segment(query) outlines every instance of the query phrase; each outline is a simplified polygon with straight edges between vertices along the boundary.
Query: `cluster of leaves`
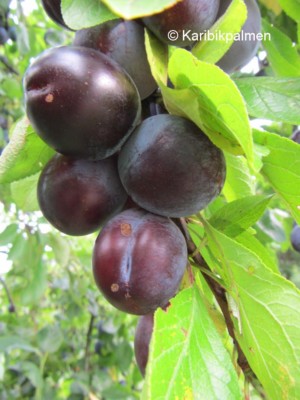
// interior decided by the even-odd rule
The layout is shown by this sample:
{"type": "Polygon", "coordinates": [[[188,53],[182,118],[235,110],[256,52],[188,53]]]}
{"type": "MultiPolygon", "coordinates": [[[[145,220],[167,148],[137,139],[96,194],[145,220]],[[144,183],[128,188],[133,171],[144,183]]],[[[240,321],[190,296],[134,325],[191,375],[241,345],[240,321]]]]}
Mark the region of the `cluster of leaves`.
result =
{"type": "MultiPolygon", "coordinates": [[[[266,53],[259,61],[261,69],[259,76],[236,74],[230,77],[214,65],[227,51],[230,43],[203,41],[193,48],[192,53],[182,49],[167,48],[147,32],[146,44],[152,72],[160,87],[166,106],[170,112],[189,118],[196,123],[226,155],[227,177],[222,195],[200,214],[188,219],[187,227],[192,245],[190,261],[192,267],[181,291],[172,302],[167,311],[157,311],[146,378],[142,391],[142,399],[240,399],[251,392],[251,398],[296,399],[300,390],[300,319],[299,315],[300,293],[294,284],[284,278],[279,270],[299,284],[298,259],[290,248],[289,237],[294,220],[300,225],[300,146],[289,139],[295,126],[300,125],[299,106],[300,69],[299,36],[300,7],[296,0],[260,1],[263,14],[263,33],[271,33],[271,40],[263,40],[262,47],[266,53]],[[253,128],[258,118],[273,122],[262,129],[253,128]],[[207,276],[221,288],[221,296],[208,283],[207,276]],[[166,85],[169,78],[174,88],[166,85]]],[[[0,236],[0,243],[13,267],[2,277],[0,339],[0,394],[3,398],[72,399],[90,398],[121,399],[138,398],[142,380],[132,361],[132,337],[135,318],[116,312],[103,303],[91,280],[90,255],[94,235],[81,239],[68,239],[50,229],[37,212],[36,185],[39,172],[53,153],[37,136],[24,118],[16,124],[11,140],[0,160],[0,188],[1,198],[7,212],[2,223],[8,225],[0,236]],[[101,320],[100,333],[96,326],[101,320]]],[[[62,0],[62,9],[65,21],[71,28],[78,29],[94,25],[119,15],[129,19],[153,13],[173,4],[175,0],[145,2],[112,0],[62,0]]],[[[44,33],[52,23],[45,22],[39,8],[26,19],[19,9],[16,15],[24,32],[17,43],[4,46],[5,56],[11,65],[20,72],[16,75],[4,69],[1,78],[16,81],[3,95],[17,103],[6,100],[13,120],[23,113],[20,97],[11,95],[13,86],[20,88],[21,78],[30,58],[45,48],[44,33]]],[[[210,30],[238,33],[247,17],[243,0],[233,0],[226,14],[210,30]]]]}

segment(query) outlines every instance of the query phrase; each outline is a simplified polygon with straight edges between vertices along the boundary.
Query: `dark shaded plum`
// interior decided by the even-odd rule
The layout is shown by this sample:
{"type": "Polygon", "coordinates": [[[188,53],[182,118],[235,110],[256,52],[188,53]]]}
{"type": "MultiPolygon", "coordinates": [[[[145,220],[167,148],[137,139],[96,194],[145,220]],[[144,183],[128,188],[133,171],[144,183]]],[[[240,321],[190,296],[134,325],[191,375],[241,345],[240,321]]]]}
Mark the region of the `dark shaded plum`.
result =
{"type": "Polygon", "coordinates": [[[153,94],[147,98],[142,101],[142,120],[143,120],[152,116],[158,115],[161,114],[168,114],[168,112],[165,107],[161,96],[157,94],[153,94]]]}
{"type": "Polygon", "coordinates": [[[84,235],[95,231],[111,217],[122,209],[127,199],[127,195],[120,181],[117,170],[116,159],[112,158],[99,161],[76,160],[62,155],[55,155],[48,163],[43,170],[40,176],[38,184],[38,199],[42,213],[51,224],[60,231],[70,235],[84,235]]]}
{"type": "Polygon", "coordinates": [[[141,104],[138,92],[131,79],[117,63],[98,51],[82,47],[61,47],[48,50],[41,54],[27,70],[24,81],[26,108],[27,114],[35,130],[46,143],[60,153],[69,156],[94,160],[106,158],[119,150],[140,119],[141,104]]]}
{"type": "Polygon", "coordinates": [[[193,122],[177,116],[163,114],[148,118],[137,128],[122,149],[119,156],[119,173],[123,184],[128,193],[139,206],[153,213],[170,217],[181,217],[191,215],[206,207],[220,192],[223,186],[225,178],[225,163],[223,154],[193,122]]]}
{"type": "Polygon", "coordinates": [[[10,26],[8,30],[8,34],[10,39],[14,42],[18,41],[17,40],[17,30],[15,26],[10,26]]]}
{"type": "Polygon", "coordinates": [[[152,335],[154,323],[154,317],[153,313],[151,313],[140,317],[137,325],[135,334],[134,343],[134,349],[136,361],[140,371],[144,377],[148,360],[149,351],[149,347],[152,335]]]}
{"type": "Polygon", "coordinates": [[[293,247],[295,251],[300,252],[300,227],[299,225],[295,225],[291,233],[291,241],[292,247],[293,247]]]}
{"type": "Polygon", "coordinates": [[[61,8],[61,0],[42,0],[42,4],[45,11],[50,19],[51,19],[57,24],[64,28],[69,29],[70,29],[65,23],[62,15],[61,8]]]}
{"type": "Polygon", "coordinates": [[[7,130],[8,128],[8,120],[6,116],[0,114],[0,128],[4,129],[2,130],[7,130]]]}
{"type": "Polygon", "coordinates": [[[0,45],[4,45],[7,41],[9,39],[9,35],[7,31],[4,27],[0,27],[0,45]]]}
{"type": "Polygon", "coordinates": [[[123,211],[134,208],[141,208],[128,196],[127,200],[122,210],[123,211]]]}
{"type": "Polygon", "coordinates": [[[186,47],[195,42],[184,38],[182,33],[190,31],[190,36],[194,33],[198,34],[210,28],[216,19],[219,7],[220,0],[182,0],[174,6],[162,12],[143,19],[144,24],[164,43],[181,47],[186,47]],[[175,40],[169,40],[168,33],[173,30],[178,31],[178,38],[175,40]]]}
{"type": "MultiPolygon", "coordinates": [[[[255,0],[244,0],[247,7],[248,14],[247,19],[242,29],[243,33],[250,33],[255,35],[255,40],[235,41],[227,52],[217,64],[221,68],[226,72],[229,73],[240,69],[248,63],[256,54],[259,47],[260,43],[256,38],[261,31],[261,17],[260,10],[255,0]]],[[[223,15],[226,10],[230,4],[232,0],[221,0],[220,5],[219,16],[223,15]]]]}
{"type": "Polygon", "coordinates": [[[292,140],[297,143],[300,144],[300,129],[296,129],[298,130],[294,131],[291,137],[292,140]]]}
{"type": "Polygon", "coordinates": [[[123,67],[131,77],[135,83],[139,92],[141,99],[148,97],[158,87],[151,73],[150,66],[148,62],[144,41],[144,28],[138,23],[134,21],[125,21],[116,19],[91,28],[81,30],[76,33],[73,43],[76,46],[83,46],[92,48],[100,51],[113,59],[123,67]]]}
{"type": "Polygon", "coordinates": [[[160,307],[164,307],[177,291],[184,273],[187,262],[187,251],[185,239],[177,226],[169,219],[149,213],[144,210],[131,209],[123,212],[111,219],[102,229],[95,243],[93,254],[93,271],[96,284],[107,300],[114,306],[124,312],[140,315],[145,315],[160,307]]]}

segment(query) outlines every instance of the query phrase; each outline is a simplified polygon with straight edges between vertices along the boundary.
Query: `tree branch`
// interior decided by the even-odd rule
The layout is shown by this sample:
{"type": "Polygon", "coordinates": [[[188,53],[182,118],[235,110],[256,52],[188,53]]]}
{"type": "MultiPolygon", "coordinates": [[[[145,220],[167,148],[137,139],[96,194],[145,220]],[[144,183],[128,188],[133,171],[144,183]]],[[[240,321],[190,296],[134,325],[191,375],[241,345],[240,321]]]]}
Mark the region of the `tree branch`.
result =
{"type": "Polygon", "coordinates": [[[15,74],[15,75],[19,75],[18,71],[11,65],[10,64],[8,60],[5,56],[1,55],[0,56],[0,61],[6,68],[9,72],[15,74]]]}
{"type": "Polygon", "coordinates": [[[248,362],[239,344],[236,339],[233,322],[232,322],[230,309],[229,308],[225,289],[215,280],[211,277],[211,271],[209,267],[205,261],[202,256],[198,251],[196,246],[189,234],[186,221],[184,218],[179,218],[179,226],[184,234],[186,239],[188,251],[195,264],[202,268],[202,269],[207,270],[210,274],[202,273],[205,279],[213,293],[223,314],[227,327],[229,333],[237,350],[238,356],[238,364],[245,374],[251,370],[248,362]]]}
{"type": "Polygon", "coordinates": [[[89,349],[91,341],[91,337],[94,323],[95,317],[93,314],[91,314],[90,319],[89,325],[86,337],[85,356],[85,371],[88,371],[89,369],[89,349]]]}
{"type": "Polygon", "coordinates": [[[0,281],[3,286],[7,296],[9,303],[9,312],[16,312],[16,308],[11,295],[8,286],[7,287],[6,283],[3,278],[0,278],[0,281]]]}

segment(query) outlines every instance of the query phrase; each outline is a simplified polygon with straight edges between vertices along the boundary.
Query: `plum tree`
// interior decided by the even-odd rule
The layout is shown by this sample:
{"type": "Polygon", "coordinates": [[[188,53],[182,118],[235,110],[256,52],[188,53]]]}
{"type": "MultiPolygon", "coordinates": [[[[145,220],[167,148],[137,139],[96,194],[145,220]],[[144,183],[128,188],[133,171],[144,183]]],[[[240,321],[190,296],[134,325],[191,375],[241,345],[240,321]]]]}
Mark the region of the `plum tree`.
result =
{"type": "Polygon", "coordinates": [[[179,228],[170,219],[149,213],[140,209],[130,209],[119,214],[109,221],[102,229],[95,243],[93,254],[93,271],[96,284],[107,300],[115,307],[126,312],[139,315],[144,315],[166,305],[171,297],[175,295],[177,291],[187,264],[187,250],[185,240],[179,228]]]}
{"type": "Polygon", "coordinates": [[[210,28],[216,19],[219,7],[220,0],[184,0],[158,14],[143,18],[144,24],[163,42],[170,45],[175,45],[181,47],[186,47],[195,42],[187,39],[189,37],[183,37],[183,32],[189,32],[198,34],[210,28]],[[178,31],[178,37],[174,40],[170,40],[168,33],[173,30],[178,31]]]}
{"type": "Polygon", "coordinates": [[[146,53],[144,41],[144,30],[142,25],[135,21],[125,21],[117,19],[102,24],[94,27],[77,31],[72,45],[89,47],[100,51],[118,62],[129,74],[137,86],[141,99],[148,97],[157,88],[157,84],[152,76],[146,53]]]}
{"type": "Polygon", "coordinates": [[[57,24],[67,29],[70,29],[66,24],[63,18],[61,10],[61,0],[42,0],[42,4],[44,9],[46,13],[49,17],[51,19],[57,24]]]}
{"type": "Polygon", "coordinates": [[[300,226],[296,224],[293,229],[291,233],[291,241],[292,247],[293,247],[295,251],[300,252],[300,226]]]}
{"type": "Polygon", "coordinates": [[[119,150],[140,119],[141,106],[139,94],[131,79],[119,65],[105,55],[92,49],[81,47],[60,47],[48,50],[41,54],[26,71],[24,80],[26,109],[28,117],[36,131],[44,141],[58,152],[65,155],[96,160],[108,157],[119,150]]]}
{"type": "Polygon", "coordinates": [[[154,317],[153,313],[151,313],[140,317],[136,328],[134,342],[134,349],[136,361],[142,375],[145,375],[146,368],[148,360],[149,350],[149,346],[151,339],[153,330],[154,322],[154,317]]]}
{"type": "MultiPolygon", "coordinates": [[[[251,40],[235,41],[225,55],[221,59],[217,64],[220,68],[222,68],[225,72],[230,73],[236,70],[240,69],[244,66],[254,57],[257,52],[260,43],[257,39],[257,34],[261,32],[261,17],[260,10],[255,0],[245,0],[245,5],[246,3],[248,13],[246,22],[243,26],[242,31],[246,34],[252,34],[253,38],[251,40]]],[[[220,4],[219,17],[222,16],[230,4],[232,0],[221,0],[220,4]]]]}
{"type": "Polygon", "coordinates": [[[181,117],[165,114],[161,114],[147,119],[137,128],[121,150],[119,157],[119,173],[123,184],[128,193],[137,204],[148,211],[161,215],[171,217],[181,217],[191,215],[206,207],[220,192],[223,186],[225,177],[225,163],[223,154],[194,123],[181,117]]]}
{"type": "Polygon", "coordinates": [[[120,181],[117,170],[117,161],[115,157],[98,161],[78,160],[60,155],[55,155],[48,163],[43,170],[40,176],[38,184],[38,199],[41,211],[45,217],[54,227],[63,232],[70,235],[84,235],[95,231],[111,217],[122,209],[127,199],[127,195],[120,181]]]}

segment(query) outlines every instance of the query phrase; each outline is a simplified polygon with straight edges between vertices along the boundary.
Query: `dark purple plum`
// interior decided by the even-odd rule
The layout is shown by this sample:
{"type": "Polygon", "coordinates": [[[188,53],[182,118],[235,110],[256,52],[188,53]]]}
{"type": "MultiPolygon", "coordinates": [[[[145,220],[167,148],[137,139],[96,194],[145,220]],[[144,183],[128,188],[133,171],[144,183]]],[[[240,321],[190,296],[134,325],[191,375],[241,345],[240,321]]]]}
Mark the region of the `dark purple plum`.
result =
{"type": "Polygon", "coordinates": [[[140,317],[137,325],[135,334],[134,343],[134,348],[136,361],[140,371],[144,377],[148,360],[149,352],[149,347],[152,335],[154,323],[154,317],[153,313],[151,313],[140,317]]]}
{"type": "Polygon", "coordinates": [[[141,109],[140,98],[136,88],[128,74],[114,61],[99,52],[92,49],[81,47],[61,47],[48,50],[41,54],[27,70],[24,81],[26,109],[28,117],[35,130],[44,141],[58,152],[71,157],[95,160],[106,158],[118,151],[139,121],[141,109]]]}
{"type": "Polygon", "coordinates": [[[291,233],[291,242],[292,246],[295,251],[300,252],[300,226],[296,224],[293,229],[291,233]]]}
{"type": "Polygon", "coordinates": [[[300,129],[296,129],[298,130],[294,131],[291,137],[292,140],[297,143],[300,144],[300,129]]]}
{"type": "Polygon", "coordinates": [[[135,203],[141,207],[151,212],[168,217],[181,217],[191,215],[206,207],[220,192],[223,186],[225,178],[225,163],[223,154],[194,123],[181,117],[165,114],[161,114],[147,119],[137,128],[121,150],[119,157],[119,172],[123,185],[135,203]]]}
{"type": "Polygon", "coordinates": [[[155,215],[140,209],[129,209],[112,218],[102,229],[95,243],[93,254],[93,271],[96,284],[107,300],[115,307],[125,312],[140,315],[145,315],[155,310],[159,307],[164,307],[177,292],[187,264],[187,250],[185,240],[180,230],[170,219],[155,215]]]}
{"type": "Polygon", "coordinates": [[[170,45],[174,45],[180,47],[186,47],[195,42],[183,37],[183,32],[190,32],[190,37],[192,33],[198,34],[210,28],[213,24],[217,16],[220,0],[184,0],[158,14],[143,18],[144,24],[163,42],[170,45]],[[178,38],[175,40],[170,40],[168,33],[173,30],[178,32],[178,38]]]}
{"type": "Polygon", "coordinates": [[[7,31],[4,27],[0,27],[0,45],[4,45],[7,41],[9,39],[9,35],[7,31]]]}
{"type": "MultiPolygon", "coordinates": [[[[257,39],[257,34],[261,33],[261,17],[260,10],[255,0],[244,0],[247,7],[248,14],[247,19],[242,29],[243,33],[251,34],[255,35],[255,40],[251,40],[235,41],[227,52],[217,64],[221,68],[226,72],[229,73],[240,69],[248,63],[256,54],[259,47],[260,43],[257,39]]],[[[231,2],[231,0],[221,0],[220,5],[219,16],[223,15],[227,9],[231,2]]]]}
{"type": "Polygon", "coordinates": [[[44,9],[50,19],[51,19],[57,24],[64,28],[69,29],[69,28],[65,23],[62,15],[61,8],[61,0],[41,0],[44,9]]]}
{"type": "Polygon", "coordinates": [[[55,155],[48,163],[43,170],[40,176],[38,184],[38,199],[42,213],[51,224],[60,231],[70,235],[83,235],[91,233],[97,230],[110,218],[122,209],[127,199],[127,195],[120,181],[117,170],[117,161],[115,157],[98,161],[78,160],[60,155],[55,155]]]}
{"type": "Polygon", "coordinates": [[[147,57],[144,41],[144,29],[137,21],[125,21],[116,19],[91,28],[81,30],[76,33],[73,43],[76,46],[83,46],[95,49],[100,51],[116,61],[124,68],[134,81],[138,89],[141,99],[148,97],[158,87],[151,73],[150,66],[147,57]]]}

